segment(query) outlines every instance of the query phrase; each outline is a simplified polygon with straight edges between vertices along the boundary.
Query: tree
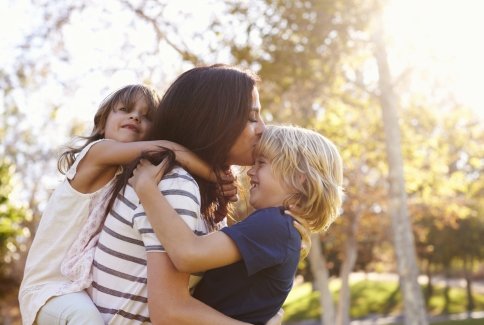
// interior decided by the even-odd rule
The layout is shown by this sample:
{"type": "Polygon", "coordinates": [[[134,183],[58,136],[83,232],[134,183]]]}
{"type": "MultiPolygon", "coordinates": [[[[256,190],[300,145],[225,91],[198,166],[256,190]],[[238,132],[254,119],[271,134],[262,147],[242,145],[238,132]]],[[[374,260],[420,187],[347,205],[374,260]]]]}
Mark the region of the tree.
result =
{"type": "Polygon", "coordinates": [[[19,280],[15,278],[15,268],[12,268],[12,264],[19,256],[20,251],[17,237],[21,235],[23,231],[23,222],[29,214],[25,208],[15,205],[9,198],[13,188],[12,179],[14,168],[15,167],[6,160],[4,159],[0,161],[0,255],[2,258],[0,261],[0,279],[10,279],[19,280]]]}
{"type": "MultiPolygon", "coordinates": [[[[368,159],[372,152],[368,145],[378,144],[377,127],[371,114],[365,116],[374,98],[361,89],[360,73],[353,81],[350,76],[356,70],[351,69],[360,60],[359,46],[367,41],[361,38],[361,32],[365,30],[369,14],[379,3],[365,4],[347,1],[253,1],[246,4],[236,3],[229,6],[234,21],[232,26],[243,26],[246,32],[245,36],[232,39],[228,36],[226,40],[237,63],[251,67],[262,76],[261,95],[266,116],[269,121],[289,122],[316,129],[333,140],[342,149],[345,163],[345,173],[353,173],[354,177],[347,183],[358,189],[349,195],[345,203],[344,222],[347,232],[343,235],[348,241],[346,252],[339,255],[344,259],[341,276],[344,284],[340,294],[339,312],[337,318],[339,324],[349,323],[349,288],[347,279],[355,264],[357,247],[355,238],[360,216],[366,211],[379,204],[364,204],[358,191],[370,190],[371,194],[376,186],[365,186],[363,190],[357,186],[370,182],[379,166],[373,160],[378,154],[368,159]]],[[[336,321],[327,292],[327,270],[316,269],[315,265],[320,267],[325,265],[324,257],[313,253],[310,258],[313,272],[321,294],[326,323],[332,323],[336,321]]],[[[221,34],[227,27],[215,24],[215,30],[221,34]]],[[[368,194],[367,201],[376,199],[368,194]]]]}
{"type": "Polygon", "coordinates": [[[389,185],[389,212],[392,222],[393,238],[401,284],[401,288],[404,299],[405,324],[423,325],[428,323],[425,310],[424,302],[418,281],[419,269],[417,263],[413,233],[408,214],[407,199],[403,170],[403,160],[401,151],[400,128],[398,121],[397,102],[392,83],[383,37],[381,21],[374,34],[375,48],[375,57],[378,65],[379,77],[380,98],[385,135],[385,139],[389,171],[388,181],[389,185]]]}

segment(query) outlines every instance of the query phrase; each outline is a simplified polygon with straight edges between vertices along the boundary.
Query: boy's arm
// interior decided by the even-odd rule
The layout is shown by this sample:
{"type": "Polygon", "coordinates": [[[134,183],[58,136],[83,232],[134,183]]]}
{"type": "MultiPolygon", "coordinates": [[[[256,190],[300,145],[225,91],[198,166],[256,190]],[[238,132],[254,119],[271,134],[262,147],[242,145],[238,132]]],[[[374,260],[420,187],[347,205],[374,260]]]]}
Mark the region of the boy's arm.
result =
{"type": "Polygon", "coordinates": [[[132,177],[129,182],[135,190],[142,204],[146,214],[157,236],[167,252],[176,268],[181,271],[190,273],[203,271],[234,263],[241,259],[240,253],[237,247],[230,237],[222,232],[216,232],[202,236],[196,236],[160,192],[156,180],[156,175],[163,174],[165,160],[159,166],[154,166],[147,161],[142,160],[134,172],[132,177]]]}

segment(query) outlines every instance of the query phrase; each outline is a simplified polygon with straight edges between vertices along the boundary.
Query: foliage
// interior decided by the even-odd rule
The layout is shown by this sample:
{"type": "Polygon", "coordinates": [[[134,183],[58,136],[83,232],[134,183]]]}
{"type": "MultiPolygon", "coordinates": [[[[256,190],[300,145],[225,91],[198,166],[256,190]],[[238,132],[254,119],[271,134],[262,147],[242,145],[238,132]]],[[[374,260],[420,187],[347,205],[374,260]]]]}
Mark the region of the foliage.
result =
{"type": "MultiPolygon", "coordinates": [[[[351,284],[351,308],[350,312],[353,319],[373,315],[399,315],[402,310],[402,302],[401,295],[396,282],[384,282],[360,281],[351,284]]],[[[284,321],[291,321],[318,318],[320,313],[319,296],[317,292],[312,291],[311,284],[306,282],[293,288],[283,307],[285,311],[284,321]]],[[[459,288],[453,288],[451,291],[451,305],[450,312],[455,313],[465,312],[466,308],[464,296],[465,294],[464,290],[459,288]]],[[[434,315],[438,315],[442,313],[444,304],[442,297],[443,293],[443,288],[439,286],[431,299],[431,304],[428,309],[429,314],[434,315]]],[[[475,295],[479,311],[484,309],[484,294],[477,294],[475,295]]],[[[338,286],[333,283],[331,289],[335,301],[339,290],[338,286]]]]}
{"type": "Polygon", "coordinates": [[[482,324],[483,320],[481,319],[469,319],[467,320],[458,320],[439,322],[433,324],[437,325],[478,325],[482,324]]]}
{"type": "Polygon", "coordinates": [[[0,278],[11,276],[8,273],[9,269],[7,267],[15,259],[19,259],[19,250],[16,238],[21,235],[23,231],[22,223],[28,215],[28,212],[24,208],[16,206],[9,199],[9,194],[12,192],[13,186],[12,182],[13,166],[3,159],[0,163],[0,255],[2,258],[0,261],[0,278]]]}
{"type": "Polygon", "coordinates": [[[249,67],[259,73],[264,78],[261,87],[261,101],[268,119],[280,122],[290,122],[309,127],[313,119],[319,115],[324,108],[335,86],[344,87],[343,71],[345,66],[340,60],[350,53],[354,53],[357,42],[366,41],[361,39],[361,31],[365,29],[370,12],[378,5],[378,0],[370,3],[354,0],[343,0],[277,1],[268,0],[241,2],[227,1],[229,21],[223,24],[215,22],[213,28],[223,39],[230,48],[236,64],[249,67]],[[227,26],[241,26],[245,32],[237,35],[226,34],[227,26]]]}

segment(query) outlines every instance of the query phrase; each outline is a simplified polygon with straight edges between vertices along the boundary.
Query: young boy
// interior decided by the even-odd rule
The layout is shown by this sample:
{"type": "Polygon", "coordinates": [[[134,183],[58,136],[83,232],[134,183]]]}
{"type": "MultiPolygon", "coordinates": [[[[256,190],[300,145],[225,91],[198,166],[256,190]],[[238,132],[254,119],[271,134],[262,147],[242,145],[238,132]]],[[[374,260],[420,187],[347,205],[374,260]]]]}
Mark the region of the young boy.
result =
{"type": "Polygon", "coordinates": [[[210,234],[198,237],[187,226],[158,190],[156,178],[165,172],[163,163],[158,166],[154,166],[145,161],[141,162],[130,181],[141,201],[148,217],[154,228],[160,231],[157,235],[178,271],[190,273],[205,271],[203,278],[194,291],[195,297],[230,317],[253,324],[263,324],[278,312],[291,289],[300,256],[301,238],[293,223],[293,218],[284,212],[291,206],[296,206],[301,221],[312,231],[326,230],[338,214],[342,199],[342,160],[334,144],[323,136],[313,131],[293,126],[268,126],[255,150],[256,163],[248,172],[251,185],[249,202],[256,210],[243,221],[210,234]]]}

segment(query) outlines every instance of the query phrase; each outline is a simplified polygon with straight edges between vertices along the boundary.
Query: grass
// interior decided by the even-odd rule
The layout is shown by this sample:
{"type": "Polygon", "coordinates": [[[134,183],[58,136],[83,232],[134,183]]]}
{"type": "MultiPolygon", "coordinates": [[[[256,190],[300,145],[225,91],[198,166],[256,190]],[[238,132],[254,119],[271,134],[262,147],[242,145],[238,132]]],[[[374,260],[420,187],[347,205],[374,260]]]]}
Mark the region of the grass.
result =
{"type": "Polygon", "coordinates": [[[467,320],[459,320],[449,321],[434,323],[434,325],[482,325],[484,321],[483,319],[471,319],[467,320]]]}
{"type": "MultiPolygon", "coordinates": [[[[378,282],[366,280],[352,283],[351,288],[351,296],[350,317],[354,319],[360,318],[374,314],[389,315],[401,314],[402,310],[402,298],[397,283],[393,282],[378,282]]],[[[320,317],[320,313],[319,292],[313,291],[310,283],[304,283],[295,286],[289,295],[283,307],[285,314],[284,321],[295,321],[307,319],[315,319],[320,317]]],[[[449,314],[465,312],[466,308],[466,298],[464,289],[456,288],[451,288],[449,293],[450,299],[450,303],[447,310],[449,314]]],[[[434,315],[439,315],[444,313],[444,301],[443,292],[444,288],[436,286],[434,289],[434,293],[429,302],[428,309],[429,314],[434,315]]],[[[484,294],[474,294],[475,302],[476,306],[475,310],[484,310],[484,294]]],[[[472,325],[477,324],[473,319],[468,321],[458,321],[438,323],[443,325],[450,324],[472,325]]],[[[332,283],[331,290],[333,295],[333,299],[336,305],[339,288],[337,284],[332,283]]],[[[475,320],[481,324],[483,320],[475,320]]]]}

